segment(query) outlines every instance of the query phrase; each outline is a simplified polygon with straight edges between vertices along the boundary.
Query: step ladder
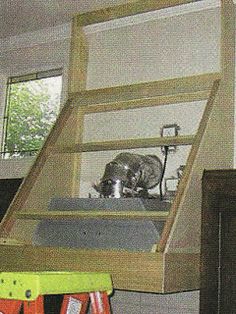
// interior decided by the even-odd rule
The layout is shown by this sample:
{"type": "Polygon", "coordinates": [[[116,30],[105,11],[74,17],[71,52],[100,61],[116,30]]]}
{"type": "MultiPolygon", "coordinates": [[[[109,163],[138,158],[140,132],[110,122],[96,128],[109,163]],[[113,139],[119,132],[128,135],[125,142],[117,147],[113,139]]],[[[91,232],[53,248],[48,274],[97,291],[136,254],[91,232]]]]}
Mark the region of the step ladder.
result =
{"type": "Polygon", "coordinates": [[[60,314],[86,314],[88,307],[90,301],[91,303],[91,314],[110,314],[111,312],[108,296],[112,291],[112,282],[109,274],[97,273],[65,272],[2,272],[0,275],[0,314],[15,314],[19,313],[23,304],[24,314],[44,314],[44,295],[63,294],[63,300],[60,312],[60,314]]]}

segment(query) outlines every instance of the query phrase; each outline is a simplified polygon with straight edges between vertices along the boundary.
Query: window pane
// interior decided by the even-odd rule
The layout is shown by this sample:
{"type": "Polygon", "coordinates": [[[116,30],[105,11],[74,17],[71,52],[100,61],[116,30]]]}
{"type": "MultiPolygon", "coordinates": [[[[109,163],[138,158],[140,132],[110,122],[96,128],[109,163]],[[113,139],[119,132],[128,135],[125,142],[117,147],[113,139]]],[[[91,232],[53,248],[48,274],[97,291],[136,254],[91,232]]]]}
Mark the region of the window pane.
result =
{"type": "Polygon", "coordinates": [[[58,114],[60,106],[60,99],[62,79],[61,75],[56,77],[53,77],[30,81],[14,83],[10,84],[10,86],[6,124],[6,128],[4,150],[8,152],[7,157],[20,156],[24,156],[25,155],[24,151],[32,151],[40,149],[45,138],[48,134],[58,114]]]}

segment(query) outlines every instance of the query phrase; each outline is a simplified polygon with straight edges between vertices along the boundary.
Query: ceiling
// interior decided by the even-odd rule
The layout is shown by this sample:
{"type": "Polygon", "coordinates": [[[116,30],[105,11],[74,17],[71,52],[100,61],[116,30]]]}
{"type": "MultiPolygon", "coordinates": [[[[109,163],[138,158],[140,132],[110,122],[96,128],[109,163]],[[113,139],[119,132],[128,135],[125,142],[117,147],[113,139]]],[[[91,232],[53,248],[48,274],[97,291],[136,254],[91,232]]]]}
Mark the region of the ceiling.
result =
{"type": "Polygon", "coordinates": [[[40,29],[63,24],[69,22],[74,14],[79,12],[81,13],[96,10],[101,8],[137,1],[135,0],[0,0],[0,38],[4,38],[21,34],[21,33],[35,31],[40,29]]]}

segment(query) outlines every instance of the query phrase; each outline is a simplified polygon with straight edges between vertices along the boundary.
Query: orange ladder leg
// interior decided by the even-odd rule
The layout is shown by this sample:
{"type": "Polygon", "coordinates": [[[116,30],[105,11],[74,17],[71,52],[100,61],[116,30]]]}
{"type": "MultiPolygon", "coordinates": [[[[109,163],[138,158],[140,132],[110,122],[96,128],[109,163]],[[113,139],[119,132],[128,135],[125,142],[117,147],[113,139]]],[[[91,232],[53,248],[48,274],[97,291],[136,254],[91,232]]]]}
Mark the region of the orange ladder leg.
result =
{"type": "Polygon", "coordinates": [[[43,296],[39,296],[35,301],[25,301],[23,302],[24,306],[24,314],[44,314],[44,300],[43,296]]]}
{"type": "Polygon", "coordinates": [[[95,293],[90,293],[91,304],[92,310],[92,314],[111,314],[109,299],[107,293],[103,292],[93,292],[95,293]]]}
{"type": "Polygon", "coordinates": [[[20,309],[21,309],[22,301],[17,300],[1,299],[0,300],[0,314],[15,314],[19,313],[20,309]]]}
{"type": "Polygon", "coordinates": [[[88,306],[89,300],[89,295],[86,293],[82,293],[80,294],[64,295],[63,301],[61,309],[60,314],[75,314],[73,313],[80,314],[86,314],[88,306]]]}

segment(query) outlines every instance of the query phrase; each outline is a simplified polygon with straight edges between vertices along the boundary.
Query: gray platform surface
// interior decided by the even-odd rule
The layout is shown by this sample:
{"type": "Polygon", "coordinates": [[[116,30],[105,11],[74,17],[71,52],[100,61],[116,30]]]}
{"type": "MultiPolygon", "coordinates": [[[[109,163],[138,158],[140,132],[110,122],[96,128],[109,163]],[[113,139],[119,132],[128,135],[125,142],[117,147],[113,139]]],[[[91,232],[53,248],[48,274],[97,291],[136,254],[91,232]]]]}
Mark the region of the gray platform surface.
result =
{"type": "MultiPolygon", "coordinates": [[[[161,232],[163,228],[163,222],[154,222],[150,220],[92,219],[83,219],[69,220],[60,221],[44,220],[40,222],[35,232],[33,242],[38,245],[49,246],[54,246],[75,248],[102,249],[110,249],[132,251],[151,251],[153,245],[157,243],[160,237],[161,232]]],[[[54,198],[49,205],[49,210],[59,210],[63,211],[74,210],[120,210],[153,210],[157,208],[157,203],[155,199],[148,200],[144,200],[136,198],[118,199],[104,199],[54,198]]],[[[166,205],[160,210],[165,210],[166,205]]]]}

